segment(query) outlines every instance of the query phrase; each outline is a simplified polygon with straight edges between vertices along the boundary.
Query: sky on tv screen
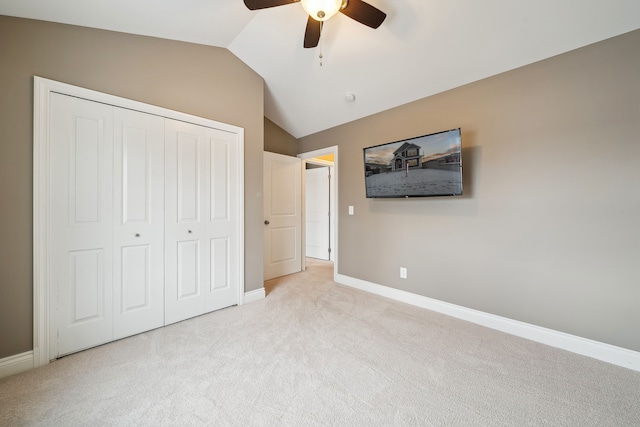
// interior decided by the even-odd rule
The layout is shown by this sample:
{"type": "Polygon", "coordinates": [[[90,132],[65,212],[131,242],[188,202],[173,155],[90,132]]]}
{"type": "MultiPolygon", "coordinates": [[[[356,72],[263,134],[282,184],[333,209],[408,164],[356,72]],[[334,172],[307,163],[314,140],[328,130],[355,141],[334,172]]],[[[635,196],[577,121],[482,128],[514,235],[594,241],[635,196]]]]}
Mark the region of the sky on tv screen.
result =
{"type": "Polygon", "coordinates": [[[423,157],[423,161],[426,161],[442,157],[453,153],[460,152],[461,149],[459,129],[439,133],[382,145],[365,149],[365,162],[368,163],[388,165],[394,157],[393,152],[406,142],[421,146],[421,153],[423,157]]]}

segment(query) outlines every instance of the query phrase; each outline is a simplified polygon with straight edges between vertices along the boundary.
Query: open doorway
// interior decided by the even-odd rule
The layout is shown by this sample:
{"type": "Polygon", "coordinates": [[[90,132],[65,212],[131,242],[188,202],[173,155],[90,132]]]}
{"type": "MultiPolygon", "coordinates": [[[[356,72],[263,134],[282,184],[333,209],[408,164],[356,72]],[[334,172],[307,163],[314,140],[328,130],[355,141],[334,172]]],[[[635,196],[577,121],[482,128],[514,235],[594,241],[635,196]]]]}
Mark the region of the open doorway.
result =
{"type": "MultiPolygon", "coordinates": [[[[338,146],[333,146],[322,149],[304,153],[297,155],[302,161],[303,178],[302,189],[303,223],[302,244],[304,269],[306,269],[307,257],[313,257],[309,260],[319,259],[323,262],[333,262],[334,278],[337,274],[338,246],[338,217],[337,213],[338,197],[338,146]],[[320,176],[326,176],[328,182],[327,191],[307,191],[307,171],[309,171],[309,180],[317,183],[314,185],[320,185],[320,176]],[[311,200],[311,203],[307,203],[307,198],[323,198],[327,197],[328,210],[326,217],[328,229],[326,235],[324,229],[325,225],[320,226],[321,212],[325,203],[316,203],[321,200],[311,200]],[[322,255],[325,249],[319,249],[327,245],[326,259],[322,255]],[[310,208],[309,215],[306,208],[308,204],[310,208]],[[307,240],[311,246],[307,250],[307,240]]],[[[311,185],[311,189],[318,187],[311,185]]]]}
{"type": "Polygon", "coordinates": [[[319,162],[315,158],[307,161],[304,169],[305,183],[305,204],[303,208],[305,213],[305,243],[306,257],[327,261],[333,261],[333,255],[332,248],[335,238],[334,234],[333,213],[335,205],[332,179],[334,167],[333,162],[325,161],[319,162]]]}

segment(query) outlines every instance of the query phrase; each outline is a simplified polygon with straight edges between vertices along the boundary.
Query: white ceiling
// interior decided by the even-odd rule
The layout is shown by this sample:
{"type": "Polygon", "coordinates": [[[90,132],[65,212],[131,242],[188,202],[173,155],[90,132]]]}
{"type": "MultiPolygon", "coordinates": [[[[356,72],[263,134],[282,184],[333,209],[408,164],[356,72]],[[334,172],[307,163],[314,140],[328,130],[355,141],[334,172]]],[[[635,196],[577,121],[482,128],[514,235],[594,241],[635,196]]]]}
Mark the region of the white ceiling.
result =
{"type": "Polygon", "coordinates": [[[524,65],[640,28],[640,0],[371,0],[367,1],[387,13],[387,19],[376,31],[339,14],[325,23],[319,47],[314,49],[301,48],[307,18],[299,3],[258,11],[248,11],[241,0],[0,0],[0,14],[71,24],[196,43],[227,48],[265,79],[265,116],[298,138],[524,65]],[[344,92],[353,92],[357,99],[351,103],[344,100],[344,92]],[[323,55],[323,66],[319,59],[320,50],[323,55]]]}

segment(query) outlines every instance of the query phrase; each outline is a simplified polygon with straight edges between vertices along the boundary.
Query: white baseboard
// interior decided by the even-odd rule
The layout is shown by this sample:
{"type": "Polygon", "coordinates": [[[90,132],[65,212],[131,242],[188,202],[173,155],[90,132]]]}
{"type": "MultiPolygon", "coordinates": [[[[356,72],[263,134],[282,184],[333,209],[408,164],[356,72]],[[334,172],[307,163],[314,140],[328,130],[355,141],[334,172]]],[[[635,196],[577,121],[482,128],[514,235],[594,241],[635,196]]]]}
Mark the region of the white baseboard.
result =
{"type": "MultiPolygon", "coordinates": [[[[341,284],[457,318],[490,328],[596,359],[640,372],[640,352],[627,349],[553,330],[452,304],[434,299],[335,273],[335,281],[341,284]]],[[[0,359],[0,379],[35,368],[33,350],[24,353],[0,359]]],[[[265,289],[261,288],[245,293],[244,303],[250,303],[265,298],[265,289]]]]}
{"type": "Polygon", "coordinates": [[[627,349],[538,326],[464,307],[381,285],[337,273],[334,280],[338,283],[423,308],[427,309],[500,331],[582,355],[640,372],[640,352],[627,349]]]}
{"type": "Polygon", "coordinates": [[[6,377],[33,369],[34,366],[33,351],[29,351],[24,353],[23,353],[1,359],[0,360],[0,378],[6,377]]]}
{"type": "Polygon", "coordinates": [[[244,298],[244,302],[245,304],[257,301],[265,298],[265,290],[264,288],[260,288],[252,291],[246,292],[245,291],[244,298]]]}

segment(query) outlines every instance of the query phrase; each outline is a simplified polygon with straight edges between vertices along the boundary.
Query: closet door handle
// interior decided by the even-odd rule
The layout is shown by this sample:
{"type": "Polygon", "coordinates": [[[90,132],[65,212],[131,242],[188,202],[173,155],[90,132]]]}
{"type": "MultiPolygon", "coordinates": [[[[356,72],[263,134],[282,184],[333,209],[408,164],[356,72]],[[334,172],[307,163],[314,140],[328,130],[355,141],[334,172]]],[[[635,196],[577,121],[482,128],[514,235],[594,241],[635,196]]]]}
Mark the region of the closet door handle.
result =
{"type": "Polygon", "coordinates": [[[141,234],[137,233],[136,232],[135,237],[140,237],[140,235],[141,234]]]}
{"type": "Polygon", "coordinates": [[[188,233],[191,234],[192,232],[192,230],[188,230],[188,233]]]}
{"type": "Polygon", "coordinates": [[[264,223],[265,225],[269,225],[270,224],[269,220],[265,220],[264,223]]]}

